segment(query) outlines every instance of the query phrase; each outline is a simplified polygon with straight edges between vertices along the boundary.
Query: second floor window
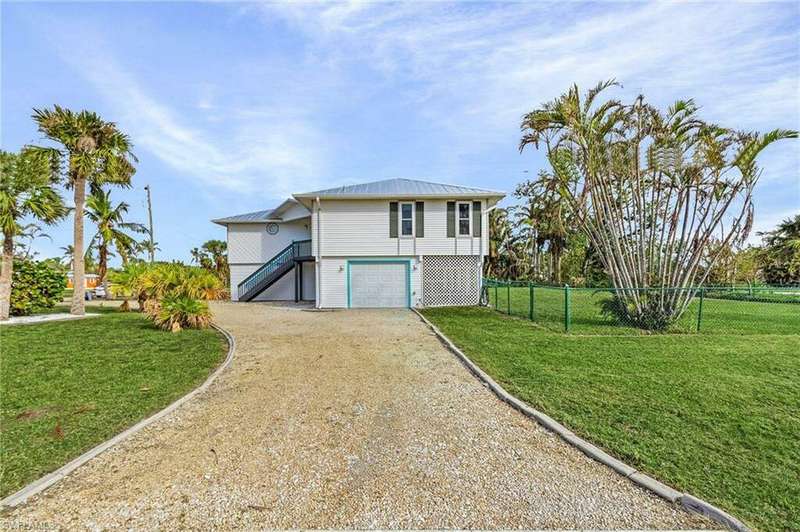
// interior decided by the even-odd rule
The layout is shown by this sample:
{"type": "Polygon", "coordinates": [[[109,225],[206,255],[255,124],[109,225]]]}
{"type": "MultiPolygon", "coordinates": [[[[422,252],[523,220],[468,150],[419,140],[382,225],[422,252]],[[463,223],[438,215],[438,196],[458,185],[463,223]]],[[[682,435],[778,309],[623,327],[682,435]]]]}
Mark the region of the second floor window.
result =
{"type": "Polygon", "coordinates": [[[401,203],[401,216],[400,220],[401,228],[401,236],[413,236],[413,203],[401,203]]]}
{"type": "Polygon", "coordinates": [[[471,221],[470,214],[470,203],[458,203],[458,232],[459,236],[471,236],[471,229],[470,225],[471,221]]]}

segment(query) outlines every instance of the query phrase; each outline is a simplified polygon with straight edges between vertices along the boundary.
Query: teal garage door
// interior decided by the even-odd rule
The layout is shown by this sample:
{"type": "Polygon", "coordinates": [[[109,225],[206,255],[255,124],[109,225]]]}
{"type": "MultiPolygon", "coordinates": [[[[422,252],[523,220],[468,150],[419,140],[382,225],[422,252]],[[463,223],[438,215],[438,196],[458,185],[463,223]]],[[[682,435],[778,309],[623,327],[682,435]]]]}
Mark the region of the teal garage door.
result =
{"type": "Polygon", "coordinates": [[[407,263],[385,262],[350,263],[350,307],[355,308],[382,308],[407,307],[409,289],[407,263]]]}

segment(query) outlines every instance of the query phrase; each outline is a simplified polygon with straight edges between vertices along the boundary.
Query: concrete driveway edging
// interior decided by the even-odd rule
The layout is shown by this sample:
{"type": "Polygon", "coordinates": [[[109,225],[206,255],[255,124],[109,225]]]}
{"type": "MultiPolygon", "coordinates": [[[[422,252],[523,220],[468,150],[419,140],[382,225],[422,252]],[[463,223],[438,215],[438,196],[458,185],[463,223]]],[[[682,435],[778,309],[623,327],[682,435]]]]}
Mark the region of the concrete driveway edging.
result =
{"type": "Polygon", "coordinates": [[[673,503],[681,505],[687,511],[705,516],[720,524],[738,532],[750,532],[749,528],[737,518],[709,503],[686,493],[682,493],[641,472],[610,455],[598,447],[586,441],[547,415],[533,408],[509,393],[470,359],[440,330],[421,313],[417,309],[411,308],[434,333],[450,351],[454,353],[469,370],[474,375],[493,391],[497,397],[550,431],[555,433],[568,443],[577,448],[591,458],[605,465],[640,486],[673,503]]]}
{"type": "Polygon", "coordinates": [[[117,435],[82,454],[58,469],[34,481],[12,494],[0,500],[0,507],[13,507],[24,503],[30,498],[40,493],[61,480],[89,461],[115,445],[127,439],[143,429],[168,415],[193,398],[205,391],[232,362],[236,347],[235,339],[228,331],[213,322],[210,326],[221,333],[228,343],[228,349],[226,357],[222,364],[199,386],[158,412],[130,427],[117,435]]]}

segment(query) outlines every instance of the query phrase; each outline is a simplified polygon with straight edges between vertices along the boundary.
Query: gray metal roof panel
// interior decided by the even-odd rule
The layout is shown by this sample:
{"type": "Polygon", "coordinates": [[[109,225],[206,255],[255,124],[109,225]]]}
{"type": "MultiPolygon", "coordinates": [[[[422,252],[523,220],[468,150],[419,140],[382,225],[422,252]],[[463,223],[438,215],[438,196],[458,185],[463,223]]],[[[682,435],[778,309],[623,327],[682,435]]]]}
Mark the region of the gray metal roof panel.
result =
{"type": "Polygon", "coordinates": [[[211,220],[213,222],[221,225],[225,225],[231,223],[257,223],[264,222],[270,219],[275,210],[276,209],[271,209],[267,210],[257,211],[211,220]]]}
{"type": "Polygon", "coordinates": [[[474,197],[504,197],[503,192],[478,188],[416,180],[400,178],[396,178],[360,184],[348,185],[293,195],[297,197],[322,197],[333,198],[337,197],[346,198],[369,197],[461,197],[469,196],[474,197]]]}

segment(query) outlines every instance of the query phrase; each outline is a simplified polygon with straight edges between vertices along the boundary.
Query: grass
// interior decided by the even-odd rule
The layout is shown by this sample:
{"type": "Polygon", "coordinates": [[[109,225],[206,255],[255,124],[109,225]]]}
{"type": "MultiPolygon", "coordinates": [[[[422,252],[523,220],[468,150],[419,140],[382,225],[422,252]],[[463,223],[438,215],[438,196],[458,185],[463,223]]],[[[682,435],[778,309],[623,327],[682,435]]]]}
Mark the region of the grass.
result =
{"type": "Polygon", "coordinates": [[[595,323],[589,312],[576,316],[590,334],[566,334],[482,307],[426,309],[423,313],[507,390],[624,461],[677,488],[713,502],[753,526],[762,530],[797,529],[800,525],[800,332],[795,324],[800,310],[797,305],[785,305],[797,313],[787,318],[786,309],[760,311],[748,306],[749,316],[743,316],[738,308],[725,310],[724,304],[742,305],[738,302],[721,301],[716,319],[709,318],[705,334],[637,335],[621,327],[595,323]],[[758,334],[748,334],[743,329],[752,330],[755,322],[759,324],[758,334]],[[742,317],[734,326],[726,318],[742,317]],[[622,334],[602,335],[611,330],[620,330],[622,334]]]}
{"type": "Polygon", "coordinates": [[[214,330],[186,330],[176,334],[158,331],[139,313],[123,313],[107,308],[91,307],[90,312],[103,312],[103,316],[83,320],[29,325],[5,326],[0,330],[2,338],[2,370],[0,384],[2,430],[0,434],[0,496],[8,495],[167,405],[199,385],[222,360],[227,349],[224,339],[214,330]]]}
{"type": "MultiPolygon", "coordinates": [[[[703,303],[700,327],[700,334],[792,334],[800,330],[800,307],[795,303],[746,301],[705,297],[703,303]]],[[[576,334],[599,335],[642,335],[647,333],[641,329],[624,326],[601,313],[599,302],[609,297],[609,291],[594,289],[570,289],[570,332],[576,334]]],[[[563,288],[535,287],[533,301],[534,321],[543,328],[560,332],[565,330],[565,292],[563,288]]],[[[488,288],[490,306],[500,311],[527,318],[530,312],[530,291],[528,287],[506,287],[488,288]]],[[[696,333],[700,308],[697,296],[683,315],[671,329],[672,333],[696,333]]]]}

